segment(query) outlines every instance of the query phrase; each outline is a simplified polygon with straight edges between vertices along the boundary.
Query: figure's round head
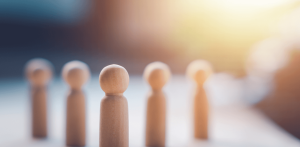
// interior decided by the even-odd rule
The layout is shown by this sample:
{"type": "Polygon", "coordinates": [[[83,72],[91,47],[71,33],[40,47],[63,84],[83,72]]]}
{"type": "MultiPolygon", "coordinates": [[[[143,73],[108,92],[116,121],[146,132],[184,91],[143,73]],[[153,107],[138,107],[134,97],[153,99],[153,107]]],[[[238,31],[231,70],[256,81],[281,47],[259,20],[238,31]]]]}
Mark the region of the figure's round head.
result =
{"type": "Polygon", "coordinates": [[[149,64],[148,64],[145,69],[144,72],[144,77],[148,82],[152,88],[153,89],[155,90],[162,89],[165,84],[166,84],[169,79],[171,75],[171,73],[169,67],[165,64],[161,62],[153,62],[149,64]]]}
{"type": "Polygon", "coordinates": [[[206,80],[213,72],[212,68],[209,62],[208,62],[204,60],[195,60],[188,65],[186,73],[188,77],[192,79],[198,84],[203,84],[206,80]]]}
{"type": "Polygon", "coordinates": [[[103,91],[108,95],[113,95],[120,94],[124,93],[127,88],[129,84],[129,76],[127,70],[123,67],[119,65],[113,64],[105,67],[104,67],[100,73],[99,78],[100,85],[103,91]]]}
{"type": "Polygon", "coordinates": [[[82,86],[89,80],[90,76],[90,71],[88,65],[80,61],[74,60],[75,61],[71,61],[65,64],[62,71],[62,76],[65,81],[69,84],[72,89],[81,89],[82,86]]]}
{"type": "Polygon", "coordinates": [[[32,85],[37,86],[44,86],[49,82],[52,77],[52,64],[48,61],[44,59],[40,58],[36,58],[34,59],[30,59],[32,60],[28,61],[25,67],[26,76],[28,80],[29,80],[32,85]]]}

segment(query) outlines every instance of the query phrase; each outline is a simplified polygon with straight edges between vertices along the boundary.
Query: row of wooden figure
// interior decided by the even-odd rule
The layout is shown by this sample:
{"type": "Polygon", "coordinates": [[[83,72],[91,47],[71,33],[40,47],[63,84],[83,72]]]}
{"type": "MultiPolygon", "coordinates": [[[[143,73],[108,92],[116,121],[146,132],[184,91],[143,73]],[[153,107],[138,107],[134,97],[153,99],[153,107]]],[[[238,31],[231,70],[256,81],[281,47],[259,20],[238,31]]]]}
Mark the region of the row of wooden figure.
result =
{"type": "MultiPolygon", "coordinates": [[[[105,94],[104,98],[101,100],[100,113],[100,128],[99,147],[129,147],[128,118],[128,106],[127,101],[123,94],[127,88],[129,83],[129,75],[125,68],[119,65],[113,64],[104,67],[100,73],[99,78],[100,85],[105,94]]],[[[63,66],[62,73],[62,77],[70,87],[70,90],[67,99],[66,132],[66,145],[71,146],[85,146],[85,132],[86,127],[85,120],[85,96],[82,87],[90,77],[89,67],[84,63],[80,61],[70,61],[63,66]]],[[[144,71],[144,77],[148,82],[152,88],[148,97],[147,104],[145,146],[165,146],[166,110],[166,103],[165,96],[162,89],[171,75],[168,65],[161,62],[154,62],[147,65],[144,71]]],[[[46,88],[48,83],[52,76],[52,67],[50,62],[44,59],[37,58],[29,61],[26,66],[26,74],[31,86],[32,108],[32,133],[34,137],[42,138],[47,136],[47,105],[46,101],[47,93],[46,88]]],[[[187,75],[196,82],[194,101],[194,137],[200,139],[208,139],[208,103],[203,85],[206,80],[213,71],[209,63],[203,60],[195,60],[187,67],[187,75]]]]}

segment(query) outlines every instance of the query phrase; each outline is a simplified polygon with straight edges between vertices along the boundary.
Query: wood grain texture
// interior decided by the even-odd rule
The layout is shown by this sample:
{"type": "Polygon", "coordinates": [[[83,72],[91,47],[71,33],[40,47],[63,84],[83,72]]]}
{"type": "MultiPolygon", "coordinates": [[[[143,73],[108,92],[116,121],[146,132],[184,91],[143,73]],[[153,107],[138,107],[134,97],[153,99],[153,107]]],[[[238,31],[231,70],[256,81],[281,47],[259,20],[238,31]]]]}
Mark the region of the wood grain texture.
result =
{"type": "Polygon", "coordinates": [[[102,89],[105,93],[109,95],[122,94],[127,88],[129,84],[129,76],[125,68],[119,65],[113,64],[105,67],[104,67],[100,73],[99,78],[100,85],[102,89]]]}
{"type": "Polygon", "coordinates": [[[99,146],[102,147],[128,147],[129,145],[129,138],[128,125],[129,127],[128,120],[128,105],[127,101],[125,97],[121,95],[108,95],[110,96],[106,96],[101,100],[100,113],[100,135],[99,146]]]}
{"type": "Polygon", "coordinates": [[[99,82],[102,89],[105,93],[105,97],[101,100],[100,109],[100,124],[99,145],[101,147],[129,147],[129,133],[128,110],[128,106],[127,99],[123,95],[129,84],[129,76],[125,68],[119,65],[112,64],[114,65],[109,65],[103,68],[99,75],[99,82]]]}

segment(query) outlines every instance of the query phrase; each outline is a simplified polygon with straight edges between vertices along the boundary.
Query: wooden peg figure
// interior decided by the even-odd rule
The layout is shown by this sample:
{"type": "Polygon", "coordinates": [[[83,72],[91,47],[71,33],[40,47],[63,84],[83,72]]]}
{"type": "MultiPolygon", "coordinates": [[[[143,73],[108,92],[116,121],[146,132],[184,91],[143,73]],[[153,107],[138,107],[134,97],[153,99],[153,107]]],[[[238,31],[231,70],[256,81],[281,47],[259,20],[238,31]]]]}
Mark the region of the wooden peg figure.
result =
{"type": "Polygon", "coordinates": [[[119,65],[112,64],[104,67],[100,73],[99,78],[100,85],[105,94],[104,98],[101,100],[100,113],[100,124],[99,147],[129,147],[129,137],[128,126],[129,128],[128,119],[128,106],[127,99],[123,95],[128,86],[129,82],[129,76],[125,68],[119,65]]]}
{"type": "Polygon", "coordinates": [[[152,88],[148,95],[147,106],[146,130],[146,138],[145,142],[146,146],[154,146],[161,147],[165,146],[165,141],[166,119],[166,99],[164,94],[162,90],[163,86],[166,84],[170,77],[171,73],[168,66],[165,64],[161,62],[154,62],[149,64],[148,64],[144,71],[144,77],[148,82],[152,88]]]}
{"type": "Polygon", "coordinates": [[[188,65],[187,72],[187,76],[192,79],[195,83],[196,85],[195,89],[194,102],[194,137],[198,139],[208,139],[208,125],[209,105],[208,101],[204,87],[204,84],[207,79],[212,73],[212,69],[210,65],[207,61],[201,60],[195,60],[188,65]]]}
{"type": "Polygon", "coordinates": [[[70,87],[69,93],[67,97],[67,112],[66,117],[67,115],[66,122],[66,145],[69,146],[85,146],[86,136],[86,119],[85,96],[82,87],[89,79],[90,77],[90,73],[88,65],[80,61],[71,61],[65,64],[62,71],[62,76],[66,82],[67,82],[70,87]]]}
{"type": "Polygon", "coordinates": [[[37,58],[30,60],[26,65],[26,75],[28,80],[29,80],[31,87],[32,112],[32,136],[38,138],[43,138],[47,136],[47,85],[50,80],[52,76],[52,66],[50,62],[44,59],[38,58],[37,58]]]}

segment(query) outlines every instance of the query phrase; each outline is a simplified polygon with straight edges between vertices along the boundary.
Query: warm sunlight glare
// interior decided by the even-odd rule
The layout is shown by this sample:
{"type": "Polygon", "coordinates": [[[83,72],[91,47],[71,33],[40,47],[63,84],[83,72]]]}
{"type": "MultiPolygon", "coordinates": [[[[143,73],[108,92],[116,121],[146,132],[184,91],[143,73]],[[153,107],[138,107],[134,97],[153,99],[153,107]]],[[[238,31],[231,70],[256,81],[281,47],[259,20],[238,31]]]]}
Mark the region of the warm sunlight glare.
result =
{"type": "Polygon", "coordinates": [[[276,28],[282,17],[288,14],[298,6],[299,6],[299,1],[291,0],[179,0],[175,9],[175,11],[180,12],[181,15],[177,18],[176,26],[174,30],[174,38],[179,42],[191,47],[187,49],[188,54],[195,55],[202,55],[200,56],[214,63],[214,65],[220,65],[219,69],[232,69],[230,70],[240,69],[248,55],[250,48],[257,42],[270,36],[272,32],[272,29],[276,28]]]}

